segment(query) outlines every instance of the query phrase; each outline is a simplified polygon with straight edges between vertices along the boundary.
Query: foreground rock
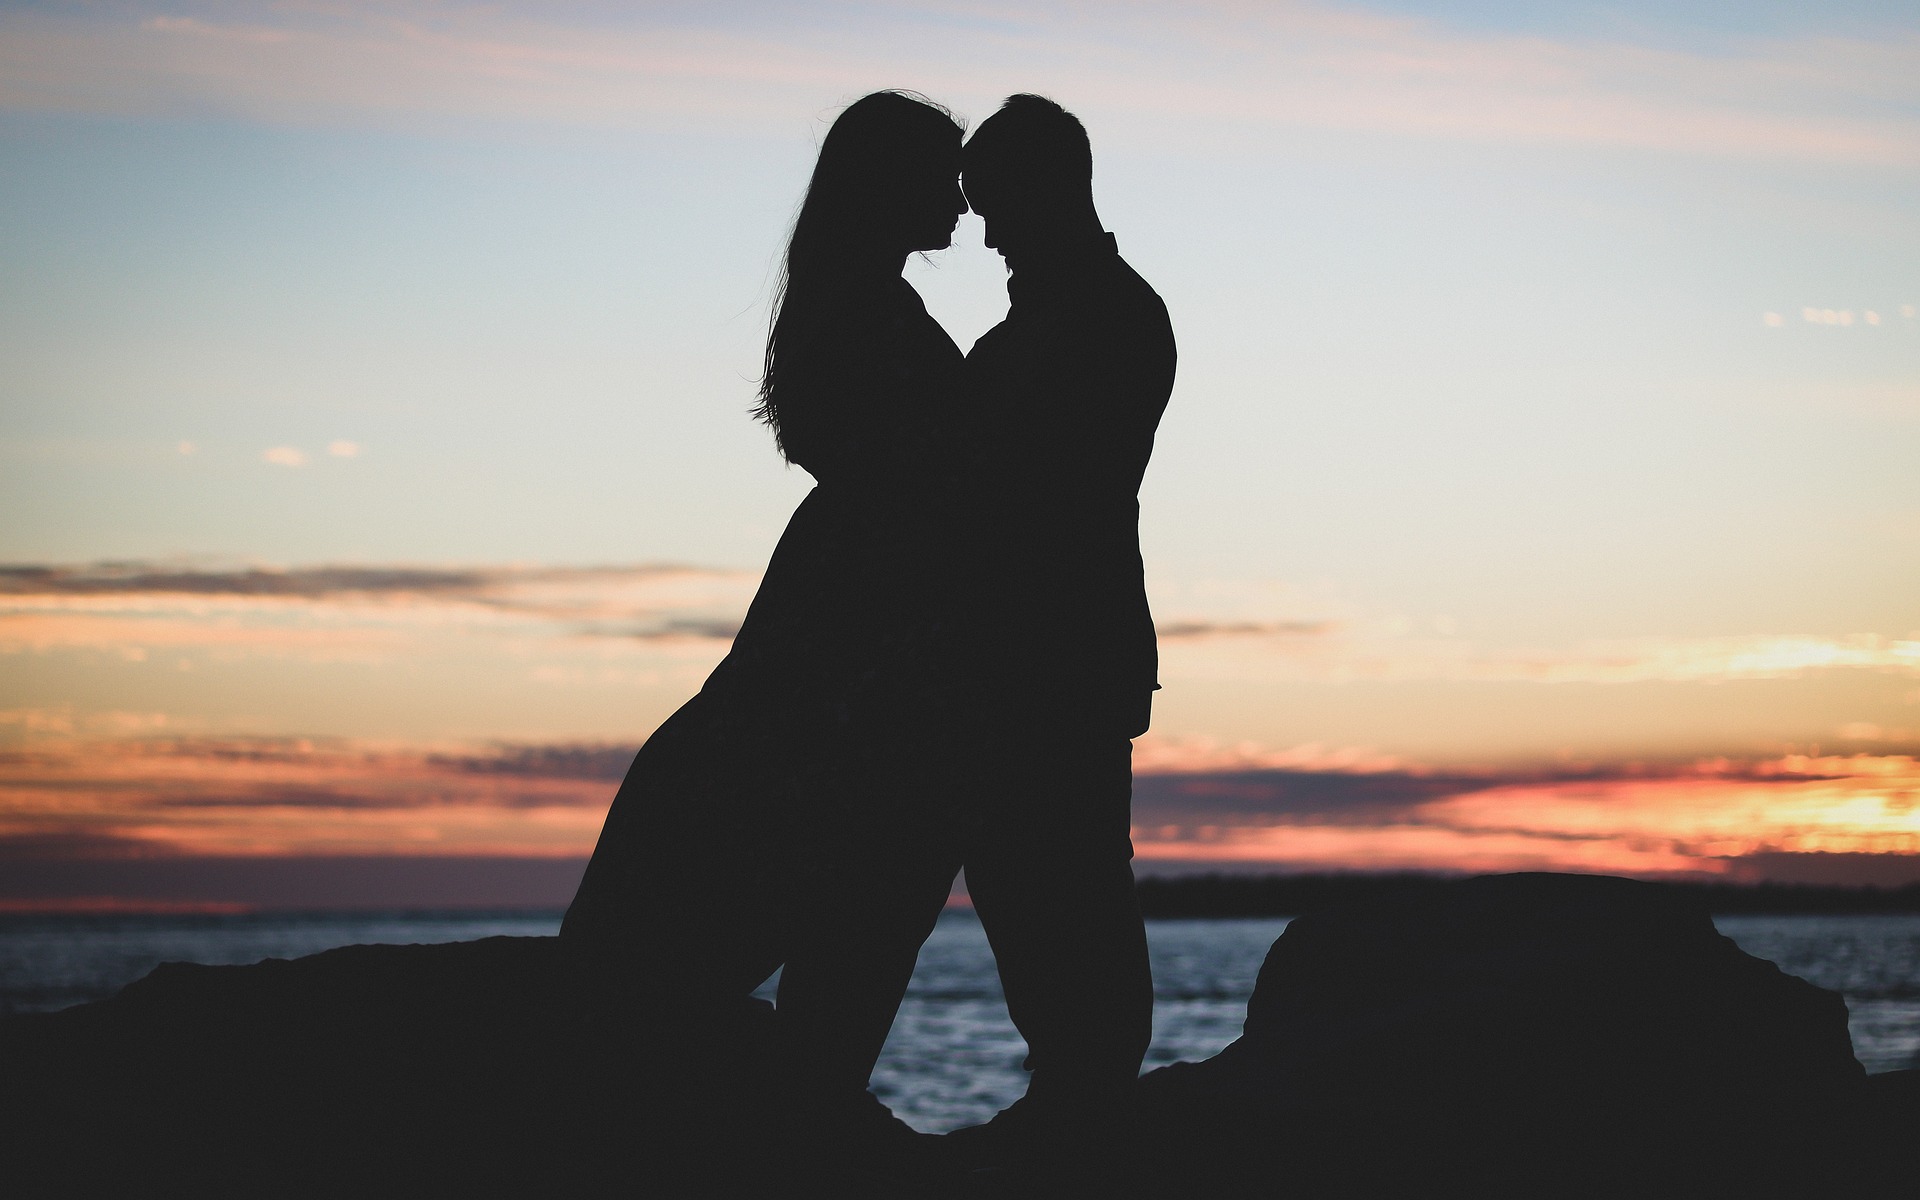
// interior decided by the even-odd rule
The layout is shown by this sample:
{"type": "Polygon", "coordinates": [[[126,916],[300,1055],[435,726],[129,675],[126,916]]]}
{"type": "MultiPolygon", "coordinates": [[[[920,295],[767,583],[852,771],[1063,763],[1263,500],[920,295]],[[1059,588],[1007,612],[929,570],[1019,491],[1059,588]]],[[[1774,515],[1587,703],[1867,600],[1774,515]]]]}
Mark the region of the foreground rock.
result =
{"type": "Polygon", "coordinates": [[[296,960],[214,967],[168,963],[105,1002],[0,1021],[0,1131],[15,1141],[0,1174],[53,1195],[310,1196],[353,1197],[756,1194],[774,1171],[766,1081],[771,1007],[755,1000],[705,1016],[608,1019],[571,1004],[555,938],[499,938],[444,945],[352,946],[296,960]]]}
{"type": "MultiPolygon", "coordinates": [[[[1263,967],[1243,1038],[1212,1060],[1160,1070],[1143,1080],[1139,1176],[1152,1192],[1185,1197],[1501,1196],[1588,1197],[1920,1194],[1912,1144],[1920,1121],[1913,1072],[1867,1080],[1852,1057],[1840,999],[1740,952],[1697,910],[1653,886],[1597,877],[1530,875],[1469,880],[1416,897],[1313,914],[1293,922],[1263,967]]],[[[570,1001],[553,939],[495,939],[445,946],[357,947],[247,967],[166,966],[102,1004],[0,1022],[0,1167],[9,1195],[377,1196],[498,1195],[757,1196],[861,1193],[792,1182],[795,1153],[773,1132],[787,1124],[767,1072],[771,1013],[755,1002],[697,1017],[587,1011],[570,1001]]]]}
{"type": "Polygon", "coordinates": [[[1142,1085],[1163,1173],[1225,1196],[1289,1193],[1320,1196],[1429,1195],[1603,1197],[1887,1194],[1920,1197],[1920,1109],[1912,1071],[1869,1082],[1852,1054],[1843,999],[1747,954],[1716,931],[1707,912],[1656,885],[1609,877],[1530,874],[1481,878],[1299,917],[1275,943],[1259,975],[1243,1036],[1214,1059],[1153,1072],[1142,1085]]]}

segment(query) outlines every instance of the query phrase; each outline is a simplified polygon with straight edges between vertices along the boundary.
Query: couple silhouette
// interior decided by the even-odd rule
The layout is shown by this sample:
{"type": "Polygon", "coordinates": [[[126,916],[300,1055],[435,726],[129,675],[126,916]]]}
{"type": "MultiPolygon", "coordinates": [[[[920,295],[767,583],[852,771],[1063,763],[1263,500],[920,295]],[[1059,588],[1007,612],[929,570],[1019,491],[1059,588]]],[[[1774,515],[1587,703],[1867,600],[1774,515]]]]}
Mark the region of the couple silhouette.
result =
{"type": "Polygon", "coordinates": [[[913,93],[884,91],[853,102],[829,129],[790,236],[770,324],[757,415],[773,428],[780,451],[818,483],[791,517],[732,648],[699,693],[651,735],[624,779],[560,935],[568,960],[610,1009],[641,1016],[738,1002],[777,970],[778,1078],[811,1142],[880,1170],[1078,1170],[1109,1155],[1151,1034],[1152,984],[1130,862],[1131,739],[1147,729],[1157,659],[1138,546],[1136,496],[1175,374],[1175,342],[1162,300],[1119,256],[1093,205],[1091,147],[1079,119],[1042,96],[1014,95],[968,139],[950,112],[913,93]],[[961,868],[1000,971],[1009,1014],[1030,1048],[1028,1095],[986,1125],[933,1139],[894,1119],[867,1087],[917,959],[961,868]],[[1008,315],[964,356],[901,274],[911,253],[943,249],[970,207],[1010,269],[1008,315]]]}

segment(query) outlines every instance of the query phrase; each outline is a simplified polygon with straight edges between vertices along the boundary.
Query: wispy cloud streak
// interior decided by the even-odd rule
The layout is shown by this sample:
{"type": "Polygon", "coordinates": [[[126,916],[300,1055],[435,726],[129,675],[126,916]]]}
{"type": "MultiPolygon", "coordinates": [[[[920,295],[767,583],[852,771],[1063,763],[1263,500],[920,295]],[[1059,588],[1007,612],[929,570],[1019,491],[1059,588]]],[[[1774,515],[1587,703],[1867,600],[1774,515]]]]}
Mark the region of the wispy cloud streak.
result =
{"type": "Polygon", "coordinates": [[[44,740],[0,755],[0,857],[133,857],[188,854],[450,854],[571,855],[589,849],[633,747],[563,745],[528,749],[389,745],[303,739],[178,738],[161,740],[44,740]]]}
{"type": "Polygon", "coordinates": [[[1752,864],[1772,856],[1819,855],[1914,856],[1912,873],[1920,878],[1920,762],[1911,757],[1859,755],[1541,769],[1508,768],[1483,772],[1432,772],[1414,768],[1344,770],[1265,769],[1168,774],[1141,778],[1136,785],[1136,845],[1147,860],[1391,869],[1504,870],[1539,869],[1753,876],[1752,864]]]}
{"type": "Polygon", "coordinates": [[[156,647],[194,647],[312,657],[401,652],[410,636],[436,628],[487,630],[533,637],[594,638],[643,642],[729,641],[758,579],[753,573],[667,564],[572,568],[493,566],[473,568],[329,566],[283,569],[250,566],[225,569],[121,562],[86,566],[0,566],[0,653],[73,649],[137,652],[156,647]]]}
{"type": "Polygon", "coordinates": [[[1637,41],[1470,32],[1354,6],[1301,3],[1254,5],[1220,0],[1182,5],[756,5],[746,8],[646,8],[575,25],[536,7],[367,4],[274,8],[205,4],[162,12],[135,3],[82,12],[22,10],[0,18],[0,105],[15,108],[303,122],[394,121],[442,118],[670,126],[700,123],[763,128],[873,87],[903,84],[958,95],[1042,86],[1073,96],[1078,107],[1163,117],[1173,142],[1194,123],[1876,163],[1920,162],[1913,107],[1920,70],[1920,36],[1909,30],[1879,39],[1732,40],[1706,51],[1637,41]]]}
{"type": "Polygon", "coordinates": [[[1587,641],[1561,647],[1524,647],[1466,638],[1409,636],[1389,622],[1328,625],[1310,631],[1303,622],[1271,628],[1225,624],[1188,637],[1196,644],[1169,652],[1169,674],[1190,678],[1239,678],[1339,682],[1360,680],[1567,684],[1700,683],[1739,680],[1788,679],[1844,669],[1920,675],[1920,639],[1865,633],[1837,637],[1802,634],[1757,634],[1682,638],[1674,637],[1587,641]],[[1207,644],[1231,640],[1232,646],[1207,644]]]}
{"type": "MultiPolygon", "coordinates": [[[[1758,877],[1776,860],[1839,855],[1906,861],[1920,877],[1920,760],[1905,755],[1793,756],[1736,760],[1437,770],[1354,752],[1304,747],[1196,769],[1165,770],[1177,760],[1168,753],[1136,778],[1134,838],[1142,861],[1304,869],[1586,870],[1758,877]]],[[[53,734],[0,754],[0,860],[47,863],[180,857],[374,855],[577,857],[588,853],[635,746],[607,743],[412,745],[329,740],[195,737],[108,739],[53,734]]]]}
{"type": "MultiPolygon", "coordinates": [[[[0,566],[0,654],[88,649],[136,658],[153,650],[202,648],[227,653],[331,660],[405,655],[412,640],[437,629],[500,634],[529,639],[584,639],[631,646],[636,653],[684,643],[717,651],[736,634],[758,581],[756,573],[671,564],[583,567],[334,565],[283,569],[252,566],[217,568],[147,563],[0,566]]],[[[1536,648],[1461,637],[1416,635],[1400,620],[1175,616],[1159,624],[1169,678],[1244,678],[1274,681],[1440,681],[1560,684],[1706,683],[1735,680],[1790,679],[1841,670],[1920,675],[1920,639],[1862,633],[1843,637],[1768,633],[1715,637],[1630,639],[1536,648]]]]}

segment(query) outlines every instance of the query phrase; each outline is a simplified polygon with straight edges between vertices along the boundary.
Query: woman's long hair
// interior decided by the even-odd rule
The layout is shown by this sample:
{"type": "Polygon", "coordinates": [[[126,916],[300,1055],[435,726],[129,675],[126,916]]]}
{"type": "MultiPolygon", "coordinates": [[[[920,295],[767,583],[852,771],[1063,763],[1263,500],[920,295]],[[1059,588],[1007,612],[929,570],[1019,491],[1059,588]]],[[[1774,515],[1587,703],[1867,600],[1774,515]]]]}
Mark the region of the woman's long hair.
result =
{"type": "Polygon", "coordinates": [[[772,428],[783,455],[787,452],[781,425],[781,403],[793,384],[790,372],[794,356],[804,350],[847,283],[895,247],[876,241],[876,234],[891,227],[885,208],[902,162],[924,152],[932,138],[958,137],[963,128],[950,111],[917,93],[891,90],[868,94],[847,107],[828,131],[791,232],[774,292],[757,403],[752,413],[772,428]]]}

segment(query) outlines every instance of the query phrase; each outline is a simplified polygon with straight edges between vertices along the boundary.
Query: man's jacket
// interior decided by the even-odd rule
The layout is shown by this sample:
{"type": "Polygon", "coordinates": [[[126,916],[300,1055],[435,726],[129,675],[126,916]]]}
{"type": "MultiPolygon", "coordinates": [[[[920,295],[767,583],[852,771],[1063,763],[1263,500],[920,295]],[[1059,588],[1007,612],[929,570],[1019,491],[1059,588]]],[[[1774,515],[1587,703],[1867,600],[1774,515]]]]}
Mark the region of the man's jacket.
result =
{"type": "Polygon", "coordinates": [[[979,606],[964,622],[977,632],[967,670],[985,674],[990,692],[1008,702],[1121,714],[1137,712],[1143,731],[1148,696],[1157,686],[1157,653],[1139,549],[1137,494],[1174,381],[1176,350],[1166,307],[1150,286],[1120,258],[1112,235],[1105,234],[1060,253],[1021,257],[1010,280],[1007,319],[980,338],[968,355],[965,371],[967,410],[979,456],[969,472],[967,507],[974,513],[970,580],[961,589],[979,606]]]}

